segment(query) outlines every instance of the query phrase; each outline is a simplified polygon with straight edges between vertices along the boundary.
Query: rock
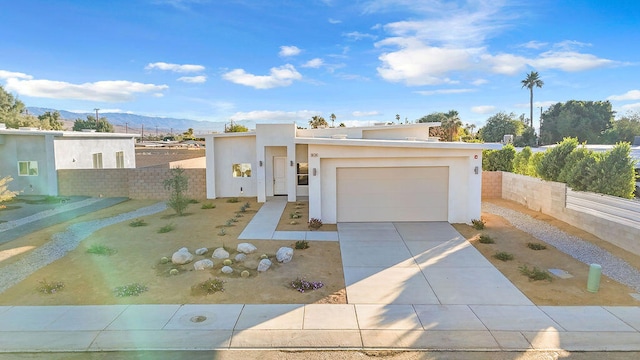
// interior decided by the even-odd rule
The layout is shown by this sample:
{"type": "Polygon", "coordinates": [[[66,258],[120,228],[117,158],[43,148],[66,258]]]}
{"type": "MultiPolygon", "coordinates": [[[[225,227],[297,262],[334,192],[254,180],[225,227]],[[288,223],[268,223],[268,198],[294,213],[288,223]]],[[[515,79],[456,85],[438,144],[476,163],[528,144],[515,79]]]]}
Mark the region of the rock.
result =
{"type": "Polygon", "coordinates": [[[222,273],[229,274],[233,273],[233,269],[229,266],[223,266],[221,270],[222,273]]]}
{"type": "Polygon", "coordinates": [[[247,256],[243,253],[238,253],[240,254],[236,254],[235,259],[236,262],[241,262],[246,260],[247,256]]]}
{"type": "Polygon", "coordinates": [[[229,258],[229,252],[228,252],[222,248],[218,248],[214,250],[212,257],[218,259],[224,259],[229,258]]]}
{"type": "Polygon", "coordinates": [[[241,243],[237,245],[237,251],[242,253],[249,254],[254,252],[258,249],[255,246],[249,243],[241,243]]]}
{"type": "Polygon", "coordinates": [[[272,264],[270,260],[266,259],[262,259],[258,265],[257,270],[258,272],[262,272],[267,271],[272,264]]]}
{"type": "Polygon", "coordinates": [[[213,267],[214,265],[213,261],[209,259],[201,259],[203,260],[196,261],[194,264],[195,271],[196,270],[203,270],[208,269],[213,267]]]}
{"type": "Polygon", "coordinates": [[[195,251],[196,256],[197,255],[203,255],[207,253],[208,251],[208,249],[206,248],[200,248],[195,251]]]}
{"type": "Polygon", "coordinates": [[[193,254],[191,254],[185,246],[177,251],[173,254],[171,260],[173,264],[181,265],[184,264],[191,262],[193,259],[193,254]]]}
{"type": "Polygon", "coordinates": [[[292,260],[294,250],[292,248],[286,247],[282,247],[277,251],[276,256],[276,258],[278,262],[283,263],[287,263],[292,260]]]}

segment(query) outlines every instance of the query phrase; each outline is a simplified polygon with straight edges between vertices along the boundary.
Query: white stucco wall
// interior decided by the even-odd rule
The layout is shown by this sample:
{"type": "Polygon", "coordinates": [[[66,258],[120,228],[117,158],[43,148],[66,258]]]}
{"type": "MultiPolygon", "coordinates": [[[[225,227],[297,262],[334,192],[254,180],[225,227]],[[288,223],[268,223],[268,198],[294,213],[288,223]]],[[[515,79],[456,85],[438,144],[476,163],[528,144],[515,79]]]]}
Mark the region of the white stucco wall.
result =
{"type": "Polygon", "coordinates": [[[132,138],[88,138],[66,137],[55,137],[54,142],[56,169],[89,169],[93,168],[93,153],[102,153],[102,160],[103,168],[116,168],[116,153],[122,151],[124,154],[124,168],[135,168],[135,140],[132,138]]]}
{"type": "MultiPolygon", "coordinates": [[[[14,179],[9,184],[8,188],[13,191],[19,191],[24,195],[57,195],[57,181],[52,154],[52,149],[47,149],[47,141],[45,141],[45,136],[28,136],[5,134],[0,134],[0,173],[0,177],[10,176],[14,179]],[[38,176],[19,176],[18,161],[37,161],[38,165],[38,176]]],[[[51,136],[48,142],[50,147],[54,144],[51,136]]]]}
{"type": "Polygon", "coordinates": [[[228,197],[240,197],[242,196],[253,197],[257,196],[257,172],[258,166],[255,155],[256,151],[256,138],[254,134],[248,134],[243,136],[205,136],[206,156],[207,198],[228,197]],[[241,164],[246,163],[251,164],[251,177],[233,177],[232,168],[234,164],[241,164]]]}
{"type": "MultiPolygon", "coordinates": [[[[445,166],[449,167],[448,221],[454,223],[467,223],[480,217],[481,207],[481,175],[473,173],[476,166],[481,167],[481,149],[428,148],[384,147],[325,145],[309,144],[309,165],[310,169],[309,188],[309,216],[318,218],[327,223],[335,223],[337,218],[336,209],[336,169],[340,167],[391,167],[414,166],[445,166]],[[317,173],[313,175],[314,168],[317,173]]],[[[365,182],[362,186],[368,186],[365,182]]]]}
{"type": "Polygon", "coordinates": [[[257,181],[258,201],[262,202],[266,201],[266,197],[273,195],[273,156],[286,156],[287,182],[287,189],[288,201],[296,201],[296,170],[295,165],[296,159],[295,155],[296,151],[294,140],[295,140],[296,128],[295,124],[256,124],[256,153],[257,161],[263,161],[263,166],[258,168],[258,177],[257,181]],[[289,165],[293,160],[294,166],[289,165]]]}

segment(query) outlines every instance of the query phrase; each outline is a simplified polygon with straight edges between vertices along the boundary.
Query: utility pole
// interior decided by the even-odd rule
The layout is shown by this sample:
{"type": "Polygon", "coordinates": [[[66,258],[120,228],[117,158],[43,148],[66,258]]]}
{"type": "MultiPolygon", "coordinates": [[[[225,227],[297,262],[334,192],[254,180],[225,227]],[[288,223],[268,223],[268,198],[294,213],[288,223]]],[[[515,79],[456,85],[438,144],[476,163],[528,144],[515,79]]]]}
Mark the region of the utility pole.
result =
{"type": "Polygon", "coordinates": [[[156,139],[158,136],[158,127],[156,124],[155,129],[156,127],[156,139]]]}
{"type": "Polygon", "coordinates": [[[125,122],[125,133],[128,133],[128,122],[125,122]]]}
{"type": "Polygon", "coordinates": [[[98,131],[98,125],[99,117],[99,113],[98,113],[100,109],[98,108],[94,108],[96,115],[96,131],[98,131]]]}
{"type": "Polygon", "coordinates": [[[144,124],[142,124],[141,140],[143,143],[144,141],[144,124]]]}

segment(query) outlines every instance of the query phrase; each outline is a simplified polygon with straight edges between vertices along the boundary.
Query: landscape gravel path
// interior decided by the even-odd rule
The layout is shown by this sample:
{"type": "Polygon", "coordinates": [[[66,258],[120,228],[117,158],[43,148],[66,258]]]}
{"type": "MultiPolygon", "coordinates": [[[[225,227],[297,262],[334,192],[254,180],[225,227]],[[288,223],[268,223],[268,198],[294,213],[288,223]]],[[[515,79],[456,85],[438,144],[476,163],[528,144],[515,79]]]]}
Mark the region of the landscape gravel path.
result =
{"type": "Polygon", "coordinates": [[[540,220],[535,219],[526,214],[499,206],[488,202],[483,202],[482,206],[483,211],[503,217],[515,227],[530,234],[538,239],[543,241],[555,247],[561,251],[586,264],[598,264],[602,266],[602,273],[607,276],[640,292],[640,271],[630,265],[625,261],[605,250],[589,242],[583,240],[578,237],[570,235],[552,225],[540,220]]]}
{"type": "MultiPolygon", "coordinates": [[[[153,205],[107,218],[77,223],[70,226],[63,232],[54,234],[48,242],[34,250],[23,258],[11,264],[0,268],[0,293],[23,280],[35,271],[61,258],[78,246],[80,242],[99,229],[121,222],[157,213],[164,210],[168,207],[164,202],[160,202],[153,205]]],[[[49,214],[40,214],[40,216],[49,216],[49,214]]],[[[36,218],[31,218],[32,221],[36,218]]]]}

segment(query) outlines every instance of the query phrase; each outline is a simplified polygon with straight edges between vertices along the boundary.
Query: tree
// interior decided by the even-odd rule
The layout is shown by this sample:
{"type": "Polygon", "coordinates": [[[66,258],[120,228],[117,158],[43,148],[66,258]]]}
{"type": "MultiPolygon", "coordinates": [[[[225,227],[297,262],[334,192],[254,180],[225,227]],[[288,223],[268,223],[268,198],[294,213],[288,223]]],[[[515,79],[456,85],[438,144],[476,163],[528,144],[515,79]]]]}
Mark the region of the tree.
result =
{"type": "Polygon", "coordinates": [[[422,117],[415,122],[420,123],[424,123],[439,122],[441,125],[437,127],[431,127],[429,131],[429,137],[437,137],[444,141],[446,138],[446,134],[442,125],[447,119],[447,114],[440,112],[434,112],[422,117]]]}
{"type": "Polygon", "coordinates": [[[559,181],[560,174],[565,167],[568,156],[574,151],[578,145],[578,140],[575,138],[566,138],[560,143],[554,147],[546,150],[544,155],[537,167],[537,172],[542,179],[552,181],[559,181]]]}
{"type": "Polygon", "coordinates": [[[608,101],[580,101],[572,100],[565,103],[558,103],[553,105],[542,114],[542,123],[540,131],[541,135],[541,144],[552,144],[557,143],[567,137],[573,137],[577,138],[579,142],[596,143],[601,142],[607,130],[611,128],[613,123],[615,113],[612,109],[612,104],[608,101]]]}
{"type": "Polygon", "coordinates": [[[50,112],[48,111],[41,115],[37,117],[40,122],[40,128],[44,130],[63,130],[63,124],[60,113],[58,111],[50,112]]]}
{"type": "Polygon", "coordinates": [[[332,129],[334,127],[334,123],[336,119],[336,116],[333,112],[330,116],[331,121],[331,125],[332,129]]]}
{"type": "Polygon", "coordinates": [[[524,130],[521,135],[515,137],[514,145],[518,147],[537,146],[537,136],[534,128],[527,126],[524,130]]]}
{"type": "Polygon", "coordinates": [[[17,99],[11,94],[5,91],[1,85],[0,87],[0,123],[5,123],[7,128],[18,128],[22,126],[37,127],[37,120],[32,116],[25,114],[26,110],[24,103],[17,99]]]}
{"type": "Polygon", "coordinates": [[[3,202],[8,201],[15,197],[18,193],[17,191],[12,191],[8,189],[8,183],[12,181],[14,179],[10,176],[6,176],[2,178],[0,178],[0,210],[1,209],[5,208],[5,206],[1,204],[3,202]]]}
{"type": "Polygon", "coordinates": [[[400,115],[398,114],[397,113],[395,117],[397,122],[399,123],[400,121],[400,115]]]}
{"type": "Polygon", "coordinates": [[[167,203],[176,213],[179,217],[184,215],[184,211],[187,207],[190,201],[186,196],[186,193],[188,189],[188,179],[186,175],[184,175],[184,170],[178,167],[170,170],[171,176],[163,181],[163,187],[171,192],[170,197],[167,203]]]}
{"type": "Polygon", "coordinates": [[[506,144],[502,149],[498,150],[483,150],[482,166],[483,170],[488,171],[498,171],[513,172],[514,166],[514,159],[516,155],[516,151],[512,144],[506,144]]]}
{"type": "Polygon", "coordinates": [[[74,121],[73,131],[81,131],[84,129],[94,129],[98,132],[114,132],[114,128],[112,124],[108,122],[107,118],[103,117],[96,123],[96,118],[91,115],[87,115],[87,119],[85,120],[79,118],[74,121]]]}
{"type": "Polygon", "coordinates": [[[486,142],[501,142],[505,135],[512,135],[516,136],[521,135],[524,127],[524,125],[521,121],[517,119],[516,115],[513,113],[508,114],[504,112],[499,112],[488,119],[486,124],[478,132],[479,138],[486,142]]]}
{"type": "Polygon", "coordinates": [[[311,128],[317,128],[325,126],[325,127],[329,125],[328,124],[324,118],[320,116],[313,116],[311,120],[309,122],[309,126],[310,124],[311,128]]]}
{"type": "Polygon", "coordinates": [[[618,142],[626,142],[633,143],[636,136],[640,136],[640,113],[632,113],[613,121],[611,128],[605,131],[602,137],[602,142],[606,144],[614,144],[618,142]]]}
{"type": "Polygon", "coordinates": [[[445,114],[445,118],[441,125],[444,131],[445,135],[445,141],[454,141],[458,140],[458,130],[462,125],[462,121],[460,120],[458,112],[454,110],[450,110],[449,112],[445,114]]]}
{"type": "Polygon", "coordinates": [[[522,88],[528,88],[530,91],[530,127],[534,128],[533,127],[533,87],[543,88],[544,82],[539,78],[539,74],[535,71],[531,71],[526,77],[525,79],[521,81],[522,85],[522,88]]]}
{"type": "Polygon", "coordinates": [[[225,133],[233,133],[244,132],[248,132],[248,128],[245,126],[240,124],[232,123],[228,126],[225,126],[225,133]]]}

